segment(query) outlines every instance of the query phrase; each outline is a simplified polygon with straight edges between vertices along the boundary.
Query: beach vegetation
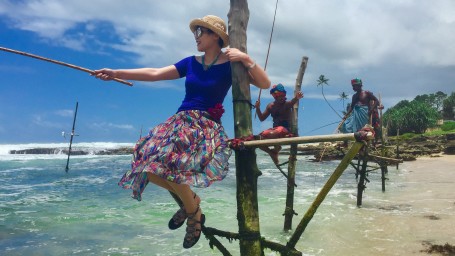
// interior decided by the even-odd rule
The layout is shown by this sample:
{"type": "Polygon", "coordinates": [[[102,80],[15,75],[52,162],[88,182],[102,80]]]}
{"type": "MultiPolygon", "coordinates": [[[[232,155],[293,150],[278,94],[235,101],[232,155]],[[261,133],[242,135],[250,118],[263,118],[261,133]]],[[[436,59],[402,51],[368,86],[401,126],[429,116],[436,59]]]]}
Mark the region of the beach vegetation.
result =
{"type": "Polygon", "coordinates": [[[427,103],[428,105],[434,108],[439,111],[443,110],[442,109],[444,99],[446,99],[448,95],[440,91],[437,92],[432,94],[425,94],[416,96],[414,100],[427,103]]]}
{"type": "Polygon", "coordinates": [[[455,120],[455,92],[452,92],[451,95],[444,99],[442,105],[442,117],[447,120],[455,120]]]}
{"type": "Polygon", "coordinates": [[[388,109],[383,116],[383,123],[387,130],[387,135],[392,136],[399,134],[411,133],[422,134],[431,130],[431,133],[441,133],[454,130],[454,125],[449,121],[445,121],[442,127],[438,127],[438,120],[455,120],[455,94],[453,91],[450,96],[440,91],[436,92],[437,93],[418,95],[412,101],[404,100],[399,102],[394,106],[388,109]]]}
{"type": "MultiPolygon", "coordinates": [[[[398,138],[404,140],[406,140],[414,138],[420,136],[436,136],[450,134],[455,134],[455,121],[448,121],[450,122],[445,122],[441,127],[437,127],[433,129],[431,129],[426,132],[422,134],[419,134],[411,132],[400,134],[398,134],[398,138]]],[[[389,138],[393,139],[397,139],[397,136],[390,136],[389,138]]]]}
{"type": "Polygon", "coordinates": [[[400,140],[401,139],[404,140],[408,140],[420,135],[413,133],[405,133],[401,135],[399,135],[400,140]]]}
{"type": "Polygon", "coordinates": [[[343,106],[343,110],[342,111],[343,115],[346,115],[347,113],[348,107],[349,109],[350,104],[348,102],[349,106],[345,108],[345,100],[346,102],[349,98],[349,95],[344,92],[343,92],[339,95],[339,98],[342,102],[343,106]]]}
{"type": "Polygon", "coordinates": [[[386,125],[388,130],[388,135],[395,135],[398,133],[414,133],[421,134],[426,132],[428,128],[435,127],[439,118],[440,120],[440,113],[434,107],[430,106],[427,102],[415,100],[411,101],[401,101],[395,106],[391,108],[386,111],[383,117],[383,121],[386,125]]]}
{"type": "Polygon", "coordinates": [[[455,132],[455,121],[447,121],[441,126],[441,130],[444,131],[450,131],[455,132]]]}

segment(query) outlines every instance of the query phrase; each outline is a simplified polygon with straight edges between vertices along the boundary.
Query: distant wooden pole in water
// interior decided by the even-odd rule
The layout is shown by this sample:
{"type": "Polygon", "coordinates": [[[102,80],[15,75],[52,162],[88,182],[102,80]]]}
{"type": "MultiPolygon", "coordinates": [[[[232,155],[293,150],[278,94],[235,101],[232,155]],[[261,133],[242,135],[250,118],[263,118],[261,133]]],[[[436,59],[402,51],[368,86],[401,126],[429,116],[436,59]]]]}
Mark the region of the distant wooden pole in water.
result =
{"type": "MultiPolygon", "coordinates": [[[[294,203],[294,190],[296,168],[297,156],[297,144],[291,144],[290,149],[289,164],[288,162],[287,188],[286,205],[284,214],[285,218],[283,227],[284,231],[288,231],[292,229],[292,219],[295,213],[293,205],[294,203]]],[[[294,95],[301,90],[301,86],[308,61],[308,57],[304,56],[302,59],[301,63],[296,80],[294,95]]],[[[298,118],[299,100],[293,107],[291,122],[291,133],[297,136],[299,135],[298,128],[298,118]]]]}
{"type": "Polygon", "coordinates": [[[69,168],[69,163],[71,152],[72,143],[75,132],[75,125],[77,113],[78,107],[78,103],[77,101],[76,106],[73,121],[72,130],[70,139],[70,143],[69,145],[67,161],[65,171],[68,172],[69,168]]]}
{"type": "MultiPolygon", "coordinates": [[[[396,158],[398,159],[400,158],[399,149],[400,139],[399,135],[400,137],[400,132],[399,128],[397,128],[396,143],[396,158]]],[[[396,169],[399,169],[399,163],[396,163],[396,169]]]]}
{"type": "MultiPolygon", "coordinates": [[[[36,55],[24,52],[11,49],[2,47],[0,47],[0,50],[25,56],[45,61],[64,66],[75,69],[81,71],[87,72],[88,73],[93,74],[94,71],[86,68],[81,67],[71,64],[63,62],[50,59],[36,55]]],[[[119,82],[126,85],[130,86],[134,85],[130,82],[128,82],[120,79],[114,78],[113,81],[119,82]]]]}

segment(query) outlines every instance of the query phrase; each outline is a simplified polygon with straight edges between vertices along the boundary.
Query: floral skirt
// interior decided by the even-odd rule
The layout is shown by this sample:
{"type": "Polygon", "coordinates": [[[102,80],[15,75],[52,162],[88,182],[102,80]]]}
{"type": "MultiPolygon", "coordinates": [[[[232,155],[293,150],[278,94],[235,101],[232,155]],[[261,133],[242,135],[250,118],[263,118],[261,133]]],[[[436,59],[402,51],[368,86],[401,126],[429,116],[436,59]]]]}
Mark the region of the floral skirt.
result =
{"type": "Polygon", "coordinates": [[[135,146],[132,163],[132,169],[126,172],[119,182],[119,186],[124,188],[133,190],[133,198],[140,201],[142,193],[148,183],[147,171],[167,180],[180,184],[187,184],[196,187],[207,187],[215,181],[219,181],[225,178],[229,169],[228,160],[231,154],[231,150],[228,145],[228,138],[222,125],[212,120],[207,112],[196,110],[190,110],[188,111],[181,111],[170,117],[165,122],[160,124],[150,131],[148,135],[138,140],[135,146]]]}

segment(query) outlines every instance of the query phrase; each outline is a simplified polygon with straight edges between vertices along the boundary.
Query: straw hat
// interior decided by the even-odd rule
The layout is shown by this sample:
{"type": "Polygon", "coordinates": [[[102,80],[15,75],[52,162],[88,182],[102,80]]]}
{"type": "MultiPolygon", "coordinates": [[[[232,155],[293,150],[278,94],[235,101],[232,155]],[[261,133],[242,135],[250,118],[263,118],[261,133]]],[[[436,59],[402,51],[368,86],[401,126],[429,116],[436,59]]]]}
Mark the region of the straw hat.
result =
{"type": "Polygon", "coordinates": [[[201,18],[193,19],[190,23],[190,29],[193,33],[194,32],[198,26],[204,27],[209,29],[215,33],[220,36],[223,41],[223,48],[228,46],[229,44],[229,37],[227,33],[226,26],[225,22],[220,18],[216,16],[212,15],[208,15],[201,18]]]}

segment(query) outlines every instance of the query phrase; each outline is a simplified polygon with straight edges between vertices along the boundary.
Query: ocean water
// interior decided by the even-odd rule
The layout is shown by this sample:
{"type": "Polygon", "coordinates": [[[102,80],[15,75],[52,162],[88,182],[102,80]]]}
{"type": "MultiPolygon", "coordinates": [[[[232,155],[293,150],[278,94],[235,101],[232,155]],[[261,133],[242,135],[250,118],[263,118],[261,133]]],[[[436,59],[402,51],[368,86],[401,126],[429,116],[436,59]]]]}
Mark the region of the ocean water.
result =
{"type": "MultiPolygon", "coordinates": [[[[182,249],[184,227],[174,231],[167,229],[168,220],[178,208],[168,192],[151,185],[146,188],[141,202],[131,199],[130,192],[117,186],[118,181],[130,164],[130,156],[71,156],[69,173],[65,172],[67,156],[62,154],[48,155],[8,155],[9,150],[39,147],[67,147],[63,144],[0,145],[0,255],[222,255],[219,251],[210,248],[207,240],[203,237],[191,250],[182,249]]],[[[403,170],[390,168],[385,193],[381,192],[380,172],[369,173],[370,182],[365,192],[361,209],[356,206],[356,182],[353,168],[348,167],[319,208],[296,247],[306,255],[405,255],[410,250],[406,243],[415,241],[401,233],[388,232],[383,226],[389,220],[377,221],[379,217],[414,214],[406,204],[394,205],[394,196],[402,190],[403,170]]],[[[262,173],[258,181],[261,234],[265,239],[286,244],[291,234],[282,231],[286,196],[286,181],[282,174],[276,169],[267,155],[258,150],[258,166],[262,173]]],[[[232,156],[231,170],[226,179],[205,189],[195,189],[202,199],[201,207],[207,218],[206,226],[237,233],[235,167],[232,156]]],[[[338,161],[318,163],[312,162],[310,156],[298,156],[295,197],[295,210],[298,215],[293,218],[293,228],[297,225],[321,188],[338,165],[338,161]]],[[[95,150],[126,145],[111,143],[73,144],[73,149],[82,148],[95,150]]],[[[238,242],[218,238],[235,255],[239,255],[238,242]]],[[[272,251],[266,251],[266,255],[280,255],[272,251]]],[[[288,156],[280,155],[281,161],[285,161],[288,156]]]]}

